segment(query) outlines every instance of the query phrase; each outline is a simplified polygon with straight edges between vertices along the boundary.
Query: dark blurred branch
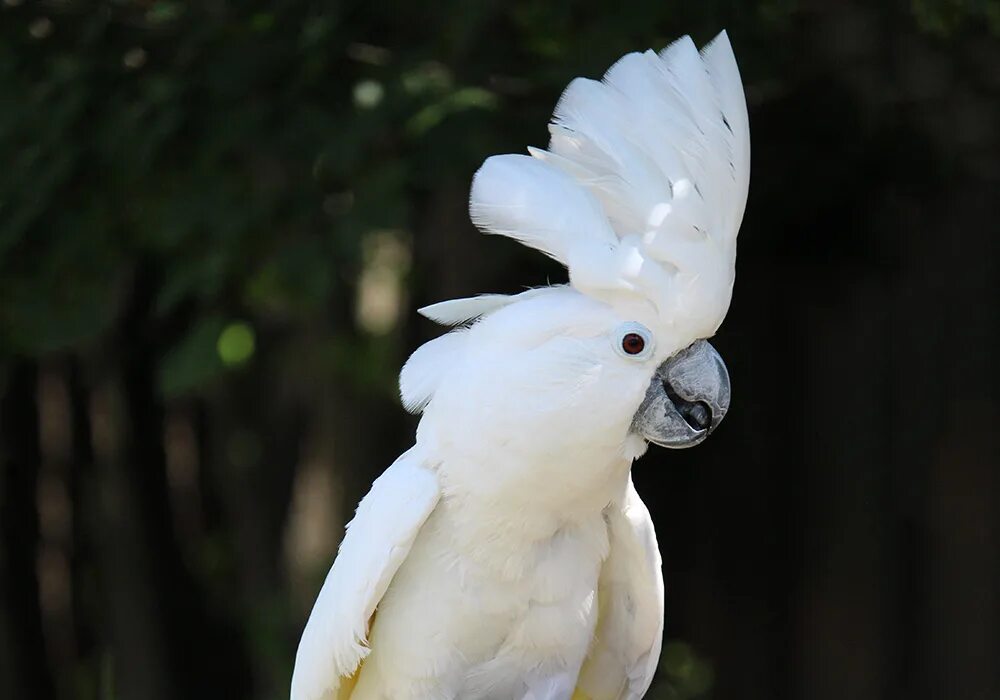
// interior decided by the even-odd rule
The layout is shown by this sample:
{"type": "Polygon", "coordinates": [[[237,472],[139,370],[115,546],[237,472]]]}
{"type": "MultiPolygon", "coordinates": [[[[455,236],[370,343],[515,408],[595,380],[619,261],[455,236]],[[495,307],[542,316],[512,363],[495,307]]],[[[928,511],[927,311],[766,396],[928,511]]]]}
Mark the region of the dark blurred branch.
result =
{"type": "Polygon", "coordinates": [[[70,560],[71,571],[73,630],[78,665],[80,669],[80,685],[97,693],[98,635],[95,623],[100,617],[100,595],[98,587],[98,569],[94,544],[94,528],[97,521],[97,486],[95,482],[91,416],[89,410],[90,393],[84,377],[82,364],[78,357],[72,356],[66,360],[66,375],[70,406],[72,445],[72,465],[68,473],[70,498],[72,505],[72,540],[70,560]]]}

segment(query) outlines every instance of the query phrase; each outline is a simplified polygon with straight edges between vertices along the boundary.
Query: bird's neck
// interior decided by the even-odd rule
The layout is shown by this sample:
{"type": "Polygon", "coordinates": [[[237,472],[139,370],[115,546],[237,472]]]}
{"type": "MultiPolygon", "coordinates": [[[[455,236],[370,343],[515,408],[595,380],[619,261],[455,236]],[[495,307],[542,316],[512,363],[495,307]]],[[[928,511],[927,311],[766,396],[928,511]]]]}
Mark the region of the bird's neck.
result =
{"type": "Polygon", "coordinates": [[[460,530],[469,533],[470,541],[503,541],[507,546],[524,545],[549,539],[566,528],[583,527],[595,519],[600,520],[604,509],[623,492],[634,455],[616,445],[599,446],[573,454],[527,455],[512,451],[463,450],[453,445],[433,456],[431,461],[436,464],[446,505],[460,530]]]}

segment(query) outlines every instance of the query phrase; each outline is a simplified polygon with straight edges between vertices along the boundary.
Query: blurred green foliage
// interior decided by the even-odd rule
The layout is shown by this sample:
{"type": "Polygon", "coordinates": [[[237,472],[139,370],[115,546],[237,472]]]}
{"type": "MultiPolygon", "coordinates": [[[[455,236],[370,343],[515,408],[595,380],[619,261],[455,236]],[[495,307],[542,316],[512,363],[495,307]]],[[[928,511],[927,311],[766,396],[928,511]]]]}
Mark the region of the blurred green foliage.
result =
{"type": "MultiPolygon", "coordinates": [[[[432,6],[295,2],[246,3],[130,2],[8,2],[3,5],[0,33],[0,151],[8,156],[0,185],[0,336],[7,349],[29,354],[93,345],[107,332],[123,302],[122,286],[130,273],[156,275],[155,312],[165,318],[187,302],[206,320],[187,319],[188,335],[170,367],[188,373],[189,379],[163,377],[170,390],[190,384],[193,358],[202,357],[201,382],[212,367],[207,327],[218,314],[294,318],[325,312],[333,295],[349,292],[360,264],[360,238],[372,228],[413,229],[412,194],[451,174],[467,180],[484,153],[515,147],[512,136],[543,143],[545,115],[569,74],[599,72],[613,57],[636,46],[663,44],[680,30],[714,32],[717,2],[698,9],[669,7],[666,3],[637,3],[626,13],[610,13],[598,3],[437,3],[432,6]]],[[[791,15],[792,4],[764,2],[757,13],[762,23],[791,15]]]]}
{"type": "Polygon", "coordinates": [[[924,31],[943,38],[952,36],[971,23],[985,22],[991,32],[1000,37],[1000,2],[996,0],[911,0],[913,14],[918,24],[924,31]]]}

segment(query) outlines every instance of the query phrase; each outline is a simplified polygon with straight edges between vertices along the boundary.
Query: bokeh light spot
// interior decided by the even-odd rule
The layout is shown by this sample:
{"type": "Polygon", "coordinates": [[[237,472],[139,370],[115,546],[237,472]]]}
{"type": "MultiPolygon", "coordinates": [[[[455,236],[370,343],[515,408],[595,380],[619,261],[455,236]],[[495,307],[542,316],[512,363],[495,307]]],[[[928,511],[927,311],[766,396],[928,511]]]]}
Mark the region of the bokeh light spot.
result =
{"type": "Polygon", "coordinates": [[[250,325],[244,322],[232,322],[225,327],[219,336],[217,344],[217,352],[223,363],[228,366],[236,366],[244,363],[251,358],[255,350],[255,334],[250,325]]]}
{"type": "Polygon", "coordinates": [[[373,80],[363,80],[356,84],[354,88],[353,95],[354,101],[357,106],[364,109],[373,109],[381,102],[384,96],[384,88],[381,83],[373,80]]]}
{"type": "Polygon", "coordinates": [[[146,63],[147,57],[146,51],[141,47],[133,47],[125,52],[122,59],[122,62],[125,68],[132,70],[136,70],[140,68],[146,63]]]}
{"type": "Polygon", "coordinates": [[[42,39],[46,38],[52,34],[54,27],[53,21],[46,17],[39,17],[31,22],[28,28],[30,36],[35,39],[42,39]]]}

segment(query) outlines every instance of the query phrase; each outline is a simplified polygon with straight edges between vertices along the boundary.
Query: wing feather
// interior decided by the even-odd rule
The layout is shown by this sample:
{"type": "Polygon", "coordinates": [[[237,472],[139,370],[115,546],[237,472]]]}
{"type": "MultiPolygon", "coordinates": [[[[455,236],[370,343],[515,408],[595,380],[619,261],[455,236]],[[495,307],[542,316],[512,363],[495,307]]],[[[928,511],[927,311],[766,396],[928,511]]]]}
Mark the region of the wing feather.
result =
{"type": "Polygon", "coordinates": [[[599,618],[592,645],[580,674],[578,689],[579,696],[597,700],[637,700],[645,695],[651,682],[659,659],[663,630],[664,594],[660,555],[651,518],[630,479],[623,503],[608,510],[610,553],[602,568],[598,589],[599,618]]]}
{"type": "Polygon", "coordinates": [[[378,478],[360,504],[343,540],[337,557],[323,585],[302,635],[297,654],[291,687],[291,700],[318,700],[334,697],[343,678],[352,675],[370,651],[367,645],[368,623],[397,570],[407,555],[421,527],[438,502],[440,491],[436,474],[426,468],[412,449],[403,455],[378,478]]]}

